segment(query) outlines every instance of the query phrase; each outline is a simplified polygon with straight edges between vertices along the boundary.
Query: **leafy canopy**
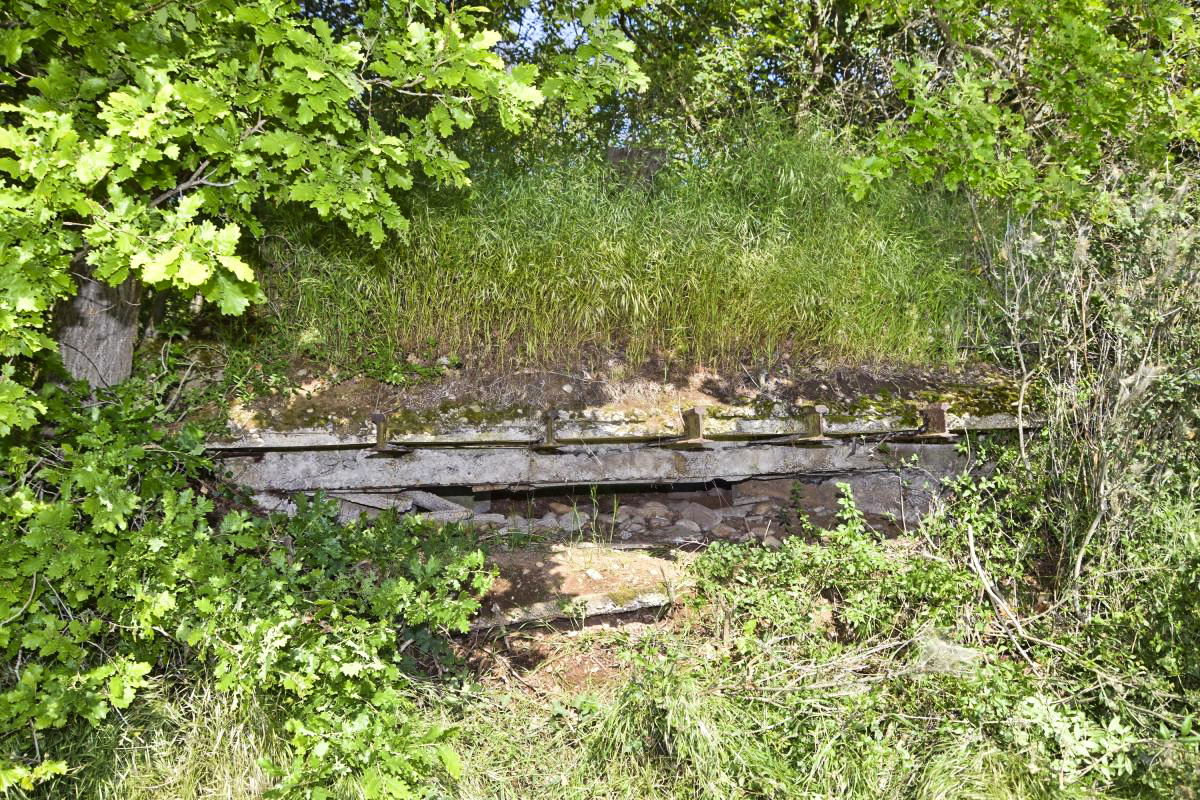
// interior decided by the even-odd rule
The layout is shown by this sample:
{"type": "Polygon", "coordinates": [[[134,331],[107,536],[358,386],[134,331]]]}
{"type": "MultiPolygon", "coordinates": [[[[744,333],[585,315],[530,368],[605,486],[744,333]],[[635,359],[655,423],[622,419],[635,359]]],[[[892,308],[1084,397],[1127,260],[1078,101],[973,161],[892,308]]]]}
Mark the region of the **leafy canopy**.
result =
{"type": "MultiPolygon", "coordinates": [[[[649,92],[616,92],[598,106],[596,125],[606,131],[623,131],[659,143],[672,136],[694,137],[760,105],[802,116],[816,114],[860,133],[867,154],[845,176],[859,197],[877,180],[899,170],[922,182],[938,182],[952,190],[965,186],[978,196],[1024,206],[1073,205],[1118,160],[1157,170],[1200,153],[1200,39],[1195,4],[1180,0],[1061,0],[683,0],[616,14],[618,25],[638,47],[640,64],[651,80],[649,92]]],[[[534,55],[553,47],[555,40],[533,36],[525,46],[534,55]]],[[[555,9],[570,5],[562,0],[540,0],[540,5],[555,9]]],[[[508,13],[517,14],[522,4],[513,2],[508,13]]]]}
{"type": "Polygon", "coordinates": [[[259,204],[299,203],[377,243],[406,227],[399,198],[419,173],[438,183],[464,185],[466,164],[452,148],[451,137],[489,114],[508,132],[520,130],[543,99],[543,86],[570,101],[638,78],[628,41],[612,31],[605,14],[591,14],[579,40],[579,57],[554,73],[528,64],[507,65],[494,49],[501,35],[486,28],[482,10],[423,0],[361,9],[358,24],[338,34],[321,18],[307,18],[288,0],[115,3],[81,0],[18,0],[0,13],[0,266],[7,278],[0,290],[0,357],[9,363],[0,379],[0,432],[31,423],[41,407],[14,380],[11,364],[53,346],[46,328],[54,305],[74,292],[73,272],[88,272],[113,286],[131,277],[157,289],[172,288],[198,294],[233,315],[262,298],[252,270],[240,254],[244,233],[262,234],[254,213],[259,204]]]}

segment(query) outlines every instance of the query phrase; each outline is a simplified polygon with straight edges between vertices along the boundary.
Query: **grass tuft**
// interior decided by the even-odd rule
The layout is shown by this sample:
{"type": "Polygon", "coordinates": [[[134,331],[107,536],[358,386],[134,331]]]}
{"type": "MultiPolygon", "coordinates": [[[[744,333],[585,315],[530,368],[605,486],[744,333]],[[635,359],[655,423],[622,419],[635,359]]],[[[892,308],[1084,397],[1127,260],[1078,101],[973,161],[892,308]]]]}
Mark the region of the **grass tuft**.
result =
{"type": "Polygon", "coordinates": [[[744,139],[717,147],[691,165],[678,160],[650,185],[625,183],[607,166],[567,161],[478,177],[470,196],[443,198],[415,209],[408,241],[392,241],[376,251],[320,224],[284,222],[265,241],[262,280],[272,302],[259,316],[258,346],[346,365],[401,363],[409,353],[456,353],[478,360],[531,363],[570,360],[589,350],[622,351],[635,362],[651,356],[712,364],[789,355],[861,362],[944,363],[954,360],[982,286],[974,278],[969,219],[961,201],[898,181],[882,184],[864,202],[853,202],[839,180],[843,152],[820,131],[791,132],[768,126],[744,130],[744,139]]]}
{"type": "Polygon", "coordinates": [[[38,787],[35,797],[99,800],[217,800],[258,800],[275,782],[258,763],[264,758],[287,763],[287,738],[276,718],[248,698],[217,690],[205,681],[187,682],[182,690],[167,691],[165,679],[157,687],[144,690],[135,705],[101,726],[56,744],[55,753],[70,763],[84,765],[80,771],[38,787]]]}

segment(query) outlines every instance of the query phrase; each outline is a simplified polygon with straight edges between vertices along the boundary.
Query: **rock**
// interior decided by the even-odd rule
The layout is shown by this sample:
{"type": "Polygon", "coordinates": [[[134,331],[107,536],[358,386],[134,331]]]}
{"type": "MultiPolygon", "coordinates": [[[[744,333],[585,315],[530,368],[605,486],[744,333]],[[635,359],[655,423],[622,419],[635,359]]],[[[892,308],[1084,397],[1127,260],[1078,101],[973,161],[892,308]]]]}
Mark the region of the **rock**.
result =
{"type": "Polygon", "coordinates": [[[570,512],[561,514],[558,518],[558,523],[560,528],[565,531],[572,532],[578,531],[587,524],[588,518],[575,510],[570,512]]]}
{"type": "Polygon", "coordinates": [[[742,497],[748,498],[752,495],[760,499],[790,500],[795,483],[795,479],[752,479],[738,484],[733,487],[735,498],[742,497]]]}
{"type": "Polygon", "coordinates": [[[701,530],[701,525],[690,519],[685,518],[677,521],[673,527],[687,530],[693,533],[699,533],[701,530]]]}
{"type": "Polygon", "coordinates": [[[679,524],[675,524],[663,530],[662,534],[674,540],[687,541],[694,540],[698,533],[698,530],[693,530],[689,527],[685,527],[679,524]]]}
{"type": "Polygon", "coordinates": [[[722,524],[714,525],[710,530],[711,534],[717,537],[726,539],[731,538],[737,533],[736,529],[728,525],[722,524]]]}
{"type": "Polygon", "coordinates": [[[733,500],[733,506],[740,506],[755,505],[761,502],[768,501],[770,498],[760,495],[753,496],[735,496],[733,500]]]}
{"type": "Polygon", "coordinates": [[[559,526],[558,516],[553,513],[548,513],[534,523],[534,527],[547,530],[557,529],[559,526]]]}
{"type": "Polygon", "coordinates": [[[584,574],[590,579],[595,581],[599,581],[603,580],[603,575],[598,571],[594,569],[587,569],[584,574]]]}
{"type": "Polygon", "coordinates": [[[398,494],[397,498],[411,502],[418,509],[434,512],[457,512],[466,510],[464,506],[437,495],[419,490],[408,490],[398,494]]]}
{"type": "Polygon", "coordinates": [[[575,510],[574,507],[560,502],[549,502],[549,508],[556,514],[565,514],[575,510]]]}
{"type": "Polygon", "coordinates": [[[634,509],[628,506],[619,506],[615,513],[615,519],[619,522],[625,522],[637,518],[638,515],[634,509]]]}
{"type": "Polygon", "coordinates": [[[530,526],[530,522],[522,516],[513,514],[506,517],[506,524],[512,528],[521,529],[525,529],[530,526]]]}
{"type": "Polygon", "coordinates": [[[692,502],[686,502],[675,505],[681,521],[690,521],[702,528],[710,528],[720,523],[723,515],[716,511],[700,504],[692,502]]]}
{"type": "Polygon", "coordinates": [[[672,523],[670,519],[665,517],[654,516],[646,519],[645,525],[651,529],[660,529],[670,526],[672,523]]]}
{"type": "Polygon", "coordinates": [[[757,526],[750,529],[750,533],[753,538],[761,541],[770,534],[770,526],[757,526]]]}
{"type": "Polygon", "coordinates": [[[669,514],[669,509],[665,504],[655,501],[643,503],[640,507],[641,515],[647,517],[667,517],[669,514]]]}
{"type": "Polygon", "coordinates": [[[928,673],[961,675],[971,671],[983,658],[983,654],[977,650],[956,644],[937,634],[930,634],[919,641],[916,646],[916,653],[914,657],[914,665],[917,670],[928,673]]]}
{"type": "Polygon", "coordinates": [[[775,513],[779,507],[775,504],[768,502],[757,503],[753,508],[753,513],[760,515],[769,515],[775,513]]]}
{"type": "Polygon", "coordinates": [[[725,520],[743,518],[750,512],[751,506],[746,505],[740,506],[736,505],[720,509],[720,513],[725,520]]]}
{"type": "Polygon", "coordinates": [[[645,533],[646,527],[644,524],[633,522],[630,522],[620,527],[623,532],[636,533],[645,533]]]}
{"type": "Polygon", "coordinates": [[[476,525],[503,525],[509,521],[504,515],[491,513],[485,513],[481,514],[477,513],[470,520],[476,525]]]}
{"type": "Polygon", "coordinates": [[[779,549],[782,545],[782,541],[773,535],[769,534],[763,537],[762,542],[763,546],[773,550],[779,549]]]}

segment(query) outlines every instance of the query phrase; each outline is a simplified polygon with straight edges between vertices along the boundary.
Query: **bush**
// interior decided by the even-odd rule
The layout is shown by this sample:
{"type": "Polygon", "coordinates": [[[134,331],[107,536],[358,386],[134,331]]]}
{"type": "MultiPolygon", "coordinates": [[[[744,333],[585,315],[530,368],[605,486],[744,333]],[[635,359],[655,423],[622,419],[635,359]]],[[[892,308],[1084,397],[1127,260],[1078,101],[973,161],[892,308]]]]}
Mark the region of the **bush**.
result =
{"type": "Polygon", "coordinates": [[[441,730],[424,728],[414,717],[406,694],[413,650],[428,646],[441,631],[463,630],[489,580],[479,549],[453,528],[438,531],[385,515],[374,524],[339,525],[331,502],[298,498],[299,512],[293,519],[252,517],[222,487],[204,456],[198,431],[163,432],[164,404],[153,402],[155,388],[130,384],[101,403],[77,411],[81,399],[54,389],[44,394],[57,428],[4,441],[3,474],[7,485],[0,507],[0,641],[5,659],[0,694],[0,735],[3,745],[0,786],[28,788],[72,768],[55,754],[82,730],[130,707],[154,676],[206,673],[222,691],[254,698],[283,710],[295,759],[272,767],[278,796],[324,797],[333,781],[354,775],[368,796],[383,796],[420,783],[431,768],[457,764],[441,730]]]}

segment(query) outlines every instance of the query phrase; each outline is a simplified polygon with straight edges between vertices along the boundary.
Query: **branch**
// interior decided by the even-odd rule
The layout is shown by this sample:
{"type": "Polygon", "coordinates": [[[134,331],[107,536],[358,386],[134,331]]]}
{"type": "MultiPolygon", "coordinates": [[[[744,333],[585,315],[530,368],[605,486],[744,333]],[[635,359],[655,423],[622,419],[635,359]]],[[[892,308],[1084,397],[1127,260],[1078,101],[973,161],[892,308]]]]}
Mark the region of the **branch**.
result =
{"type": "Polygon", "coordinates": [[[204,159],[189,178],[172,189],[166,191],[157,196],[150,202],[149,207],[154,208],[195,186],[198,180],[202,180],[201,176],[211,163],[211,159],[204,159]]]}
{"type": "Polygon", "coordinates": [[[939,30],[948,43],[953,47],[978,56],[989,62],[1011,76],[1012,72],[995,52],[988,48],[959,41],[953,34],[948,25],[935,11],[931,10],[931,15],[939,30]]]}
{"type": "Polygon", "coordinates": [[[1060,645],[1029,635],[1024,629],[1014,610],[996,591],[989,577],[979,560],[975,549],[973,525],[967,524],[967,537],[971,567],[982,583],[985,591],[1013,644],[1017,650],[1036,675],[1041,676],[1039,668],[1022,646],[1018,637],[1063,653],[1070,653],[1068,649],[1060,645]]]}

